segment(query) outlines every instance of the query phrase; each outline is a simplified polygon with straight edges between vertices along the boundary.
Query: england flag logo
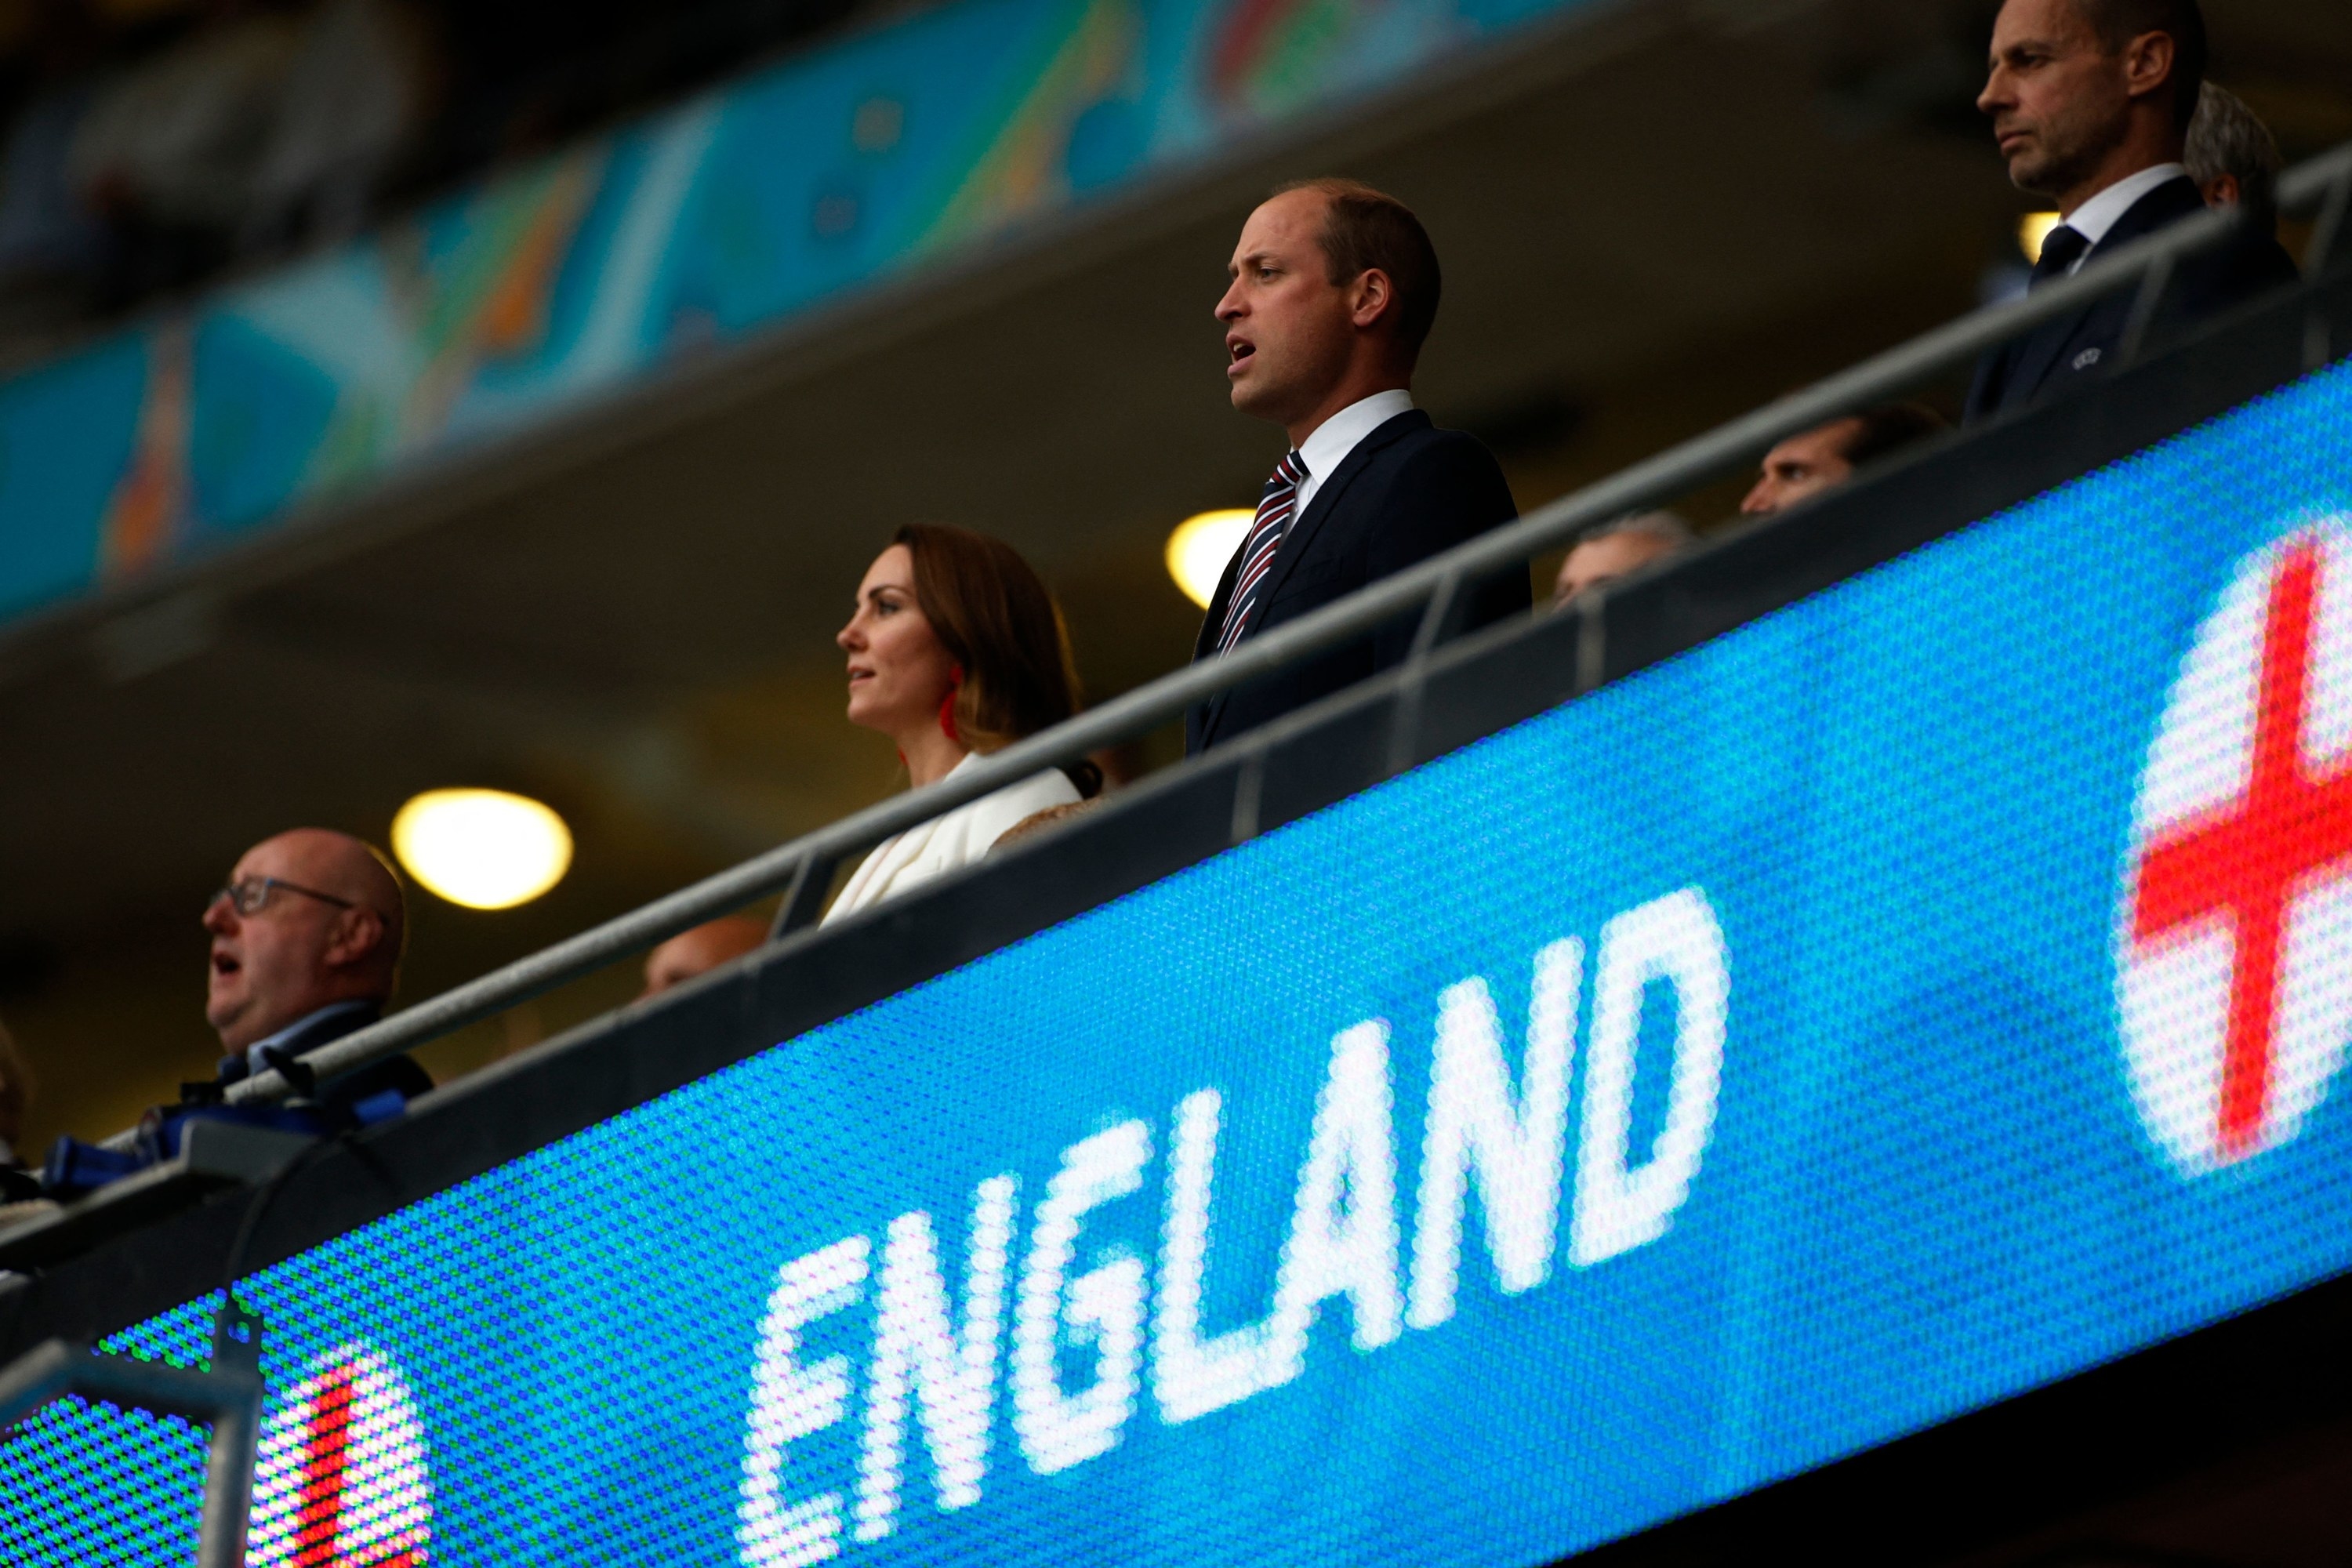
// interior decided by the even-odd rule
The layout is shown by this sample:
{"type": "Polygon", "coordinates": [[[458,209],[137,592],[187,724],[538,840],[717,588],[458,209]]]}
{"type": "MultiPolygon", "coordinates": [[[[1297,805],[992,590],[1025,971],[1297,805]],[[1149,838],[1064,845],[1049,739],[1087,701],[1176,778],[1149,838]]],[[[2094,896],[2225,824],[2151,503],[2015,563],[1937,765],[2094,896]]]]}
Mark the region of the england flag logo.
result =
{"type": "Polygon", "coordinates": [[[354,1344],[318,1359],[306,1377],[274,1403],[257,1447],[248,1568],[425,1568],[429,1562],[431,1500],[423,1426],[406,1384],[388,1359],[367,1346],[354,1344]]]}
{"type": "Polygon", "coordinates": [[[2116,937],[2122,1031],[2136,1101],[2155,1142],[2185,1174],[2221,1170],[2290,1141],[2325,1098],[2352,1035],[2352,537],[2342,516],[2307,524],[2242,559],[2181,666],[2142,779],[2116,937]]]}

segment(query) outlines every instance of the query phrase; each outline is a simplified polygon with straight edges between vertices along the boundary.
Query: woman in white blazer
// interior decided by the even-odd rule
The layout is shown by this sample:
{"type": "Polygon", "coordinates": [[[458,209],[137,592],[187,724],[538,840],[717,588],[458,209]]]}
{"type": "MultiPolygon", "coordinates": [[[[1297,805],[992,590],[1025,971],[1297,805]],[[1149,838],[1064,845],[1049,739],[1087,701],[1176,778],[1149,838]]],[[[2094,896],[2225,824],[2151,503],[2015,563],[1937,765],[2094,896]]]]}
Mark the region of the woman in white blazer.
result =
{"type": "MultiPolygon", "coordinates": [[[[864,575],[852,618],[835,638],[847,656],[849,720],[893,738],[914,788],[946,779],[982,755],[1069,718],[1078,708],[1078,686],[1062,617],[1044,583],[1011,546],[987,536],[933,524],[903,527],[864,575]]],[[[1071,770],[1047,769],[886,840],[866,856],[824,917],[827,924],[981,858],[1009,827],[1039,811],[1091,796],[1099,786],[1100,773],[1085,763],[1071,770]]]]}

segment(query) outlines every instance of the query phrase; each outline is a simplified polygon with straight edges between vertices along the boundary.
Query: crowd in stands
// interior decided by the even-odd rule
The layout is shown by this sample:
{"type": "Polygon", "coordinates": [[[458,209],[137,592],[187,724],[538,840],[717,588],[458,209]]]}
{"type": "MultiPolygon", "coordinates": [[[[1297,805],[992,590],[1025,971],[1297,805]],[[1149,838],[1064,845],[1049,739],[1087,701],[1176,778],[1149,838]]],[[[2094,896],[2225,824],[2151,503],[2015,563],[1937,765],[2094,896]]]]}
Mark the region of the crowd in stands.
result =
{"type": "Polygon", "coordinates": [[[0,369],[41,355],[157,294],[192,288],[228,269],[346,236],[384,213],[467,177],[656,104],[844,18],[856,0],[687,0],[652,8],[608,0],[28,0],[0,23],[0,369]]]}
{"type": "MultiPolygon", "coordinates": [[[[1231,405],[1281,430],[1284,447],[1201,623],[1194,659],[1213,659],[1516,517],[1502,468],[1476,439],[1439,426],[1413,401],[1415,363],[1438,316],[1442,272],[1431,237],[1403,204],[1369,185],[1322,178],[1281,187],[1246,218],[1218,302],[1231,405]]],[[[1990,79],[1980,101],[2015,184],[2053,201],[2063,216],[2036,266],[2036,288],[2214,202],[2245,211],[2222,247],[2183,263],[2177,309],[2189,318],[2236,304],[2295,275],[2273,237],[2277,150],[2242,102],[2201,83],[2204,41],[2195,0],[2008,0],[1995,24],[1990,79]]],[[[401,963],[404,912],[399,879],[381,854],[342,834],[302,828],[249,849],[203,915],[211,941],[207,1016],[226,1051],[214,1074],[150,1121],[151,1155],[168,1151],[173,1121],[223,1115],[222,1089],[265,1068],[285,1075],[316,1131],[335,1131],[391,1113],[430,1083],[402,1058],[323,1082],[311,1079],[302,1055],[380,1016],[401,963]]],[[[982,756],[1069,719],[1082,698],[1061,613],[1040,576],[1007,543],[958,529],[922,524],[901,529],[867,568],[836,641],[845,654],[848,719],[893,741],[911,788],[955,778],[982,756]]],[[[854,869],[824,920],[842,922],[1087,807],[1103,779],[1084,763],[1038,773],[884,841],[854,869]]],[[[1783,440],[1768,453],[1732,526],[1799,508],[1948,426],[1924,405],[1871,407],[1783,440]]],[[[2111,298],[2056,317],[1983,356],[1964,416],[1972,423],[2091,384],[2124,327],[2111,298]]],[[[1185,748],[1193,756],[1400,662],[1414,635],[1411,619],[1212,696],[1186,714],[1185,748]]],[[[1569,552],[1551,588],[1556,605],[1691,549],[1698,534],[1676,514],[1652,510],[1593,530],[1569,552]]],[[[736,916],[664,942],[646,962],[645,994],[651,997],[755,951],[768,939],[761,922],[736,916]]],[[[1458,626],[1484,626],[1530,609],[1528,573],[1516,569],[1465,589],[1458,626]]],[[[48,1191],[67,1196],[105,1177],[104,1152],[67,1140],[48,1163],[48,1191]]],[[[0,1161],[12,1160],[26,1085],[22,1066],[0,1040],[0,1161]]]]}

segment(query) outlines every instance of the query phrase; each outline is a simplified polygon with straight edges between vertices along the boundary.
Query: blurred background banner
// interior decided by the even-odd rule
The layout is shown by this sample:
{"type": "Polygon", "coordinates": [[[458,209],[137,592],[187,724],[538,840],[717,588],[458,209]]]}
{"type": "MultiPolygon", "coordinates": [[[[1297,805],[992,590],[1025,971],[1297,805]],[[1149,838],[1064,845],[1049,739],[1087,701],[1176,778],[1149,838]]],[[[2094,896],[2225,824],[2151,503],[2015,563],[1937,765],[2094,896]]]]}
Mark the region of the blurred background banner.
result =
{"type": "Polygon", "coordinates": [[[798,58],[423,209],[362,240],[162,315],[0,385],[0,616],[16,615],[273,525],[296,504],[361,487],[406,463],[537,422],[704,349],[741,340],[861,287],[960,254],[1023,225],[1245,143],[1268,127],[1402,79],[1486,37],[1589,0],[968,0],[798,58]]]}

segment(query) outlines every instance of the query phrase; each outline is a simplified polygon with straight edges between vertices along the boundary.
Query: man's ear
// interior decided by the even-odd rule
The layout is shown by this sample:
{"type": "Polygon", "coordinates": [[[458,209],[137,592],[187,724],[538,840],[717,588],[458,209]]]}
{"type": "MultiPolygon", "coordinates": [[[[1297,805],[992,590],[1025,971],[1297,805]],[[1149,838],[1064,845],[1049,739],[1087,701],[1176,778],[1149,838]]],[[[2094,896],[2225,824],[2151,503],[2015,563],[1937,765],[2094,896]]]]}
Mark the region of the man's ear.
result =
{"type": "Polygon", "coordinates": [[[1359,330],[1370,327],[1394,307],[1393,283],[1383,269],[1368,268],[1354,279],[1349,288],[1349,303],[1352,322],[1359,330]]]}
{"type": "Polygon", "coordinates": [[[322,957],[328,968],[345,969],[365,963],[377,953],[387,936],[383,920],[375,910],[360,906],[341,911],[331,938],[322,957]]]}
{"type": "Polygon", "coordinates": [[[2121,52],[2128,94],[2135,98],[2143,97],[2162,88],[2171,79],[2177,54],[2175,40],[2166,32],[2150,32],[2132,38],[2121,52]]]}

